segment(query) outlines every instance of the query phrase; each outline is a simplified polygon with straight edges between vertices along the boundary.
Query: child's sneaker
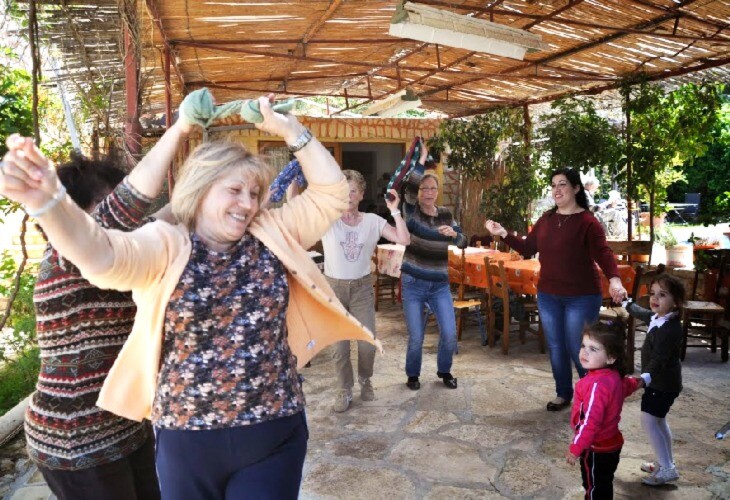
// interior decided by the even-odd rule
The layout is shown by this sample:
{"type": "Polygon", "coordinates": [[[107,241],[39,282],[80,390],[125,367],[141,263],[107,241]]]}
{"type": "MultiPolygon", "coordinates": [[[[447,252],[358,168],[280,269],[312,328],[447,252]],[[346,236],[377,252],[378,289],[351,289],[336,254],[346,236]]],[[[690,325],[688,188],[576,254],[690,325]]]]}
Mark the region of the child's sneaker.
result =
{"type": "Polygon", "coordinates": [[[660,467],[654,462],[643,462],[640,467],[640,469],[644,472],[650,473],[654,473],[660,467]]]}
{"type": "Polygon", "coordinates": [[[657,486],[661,485],[678,480],[679,475],[675,467],[668,468],[664,468],[660,467],[658,470],[649,476],[642,479],[642,482],[647,485],[653,486],[657,486]]]}

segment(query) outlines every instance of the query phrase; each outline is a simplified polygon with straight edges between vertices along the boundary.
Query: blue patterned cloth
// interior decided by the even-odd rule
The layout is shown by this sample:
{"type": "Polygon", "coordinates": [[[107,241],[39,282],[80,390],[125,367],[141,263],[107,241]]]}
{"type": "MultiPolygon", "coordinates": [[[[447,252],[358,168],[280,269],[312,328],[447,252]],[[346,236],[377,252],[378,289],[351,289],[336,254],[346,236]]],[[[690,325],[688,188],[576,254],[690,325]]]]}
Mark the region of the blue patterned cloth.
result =
{"type": "Polygon", "coordinates": [[[271,202],[276,203],[281,202],[286,194],[286,190],[293,181],[296,181],[298,186],[302,188],[306,187],[307,183],[302,171],[301,166],[298,160],[294,160],[287,164],[284,168],[277,176],[269,187],[270,197],[269,196],[271,202]]]}

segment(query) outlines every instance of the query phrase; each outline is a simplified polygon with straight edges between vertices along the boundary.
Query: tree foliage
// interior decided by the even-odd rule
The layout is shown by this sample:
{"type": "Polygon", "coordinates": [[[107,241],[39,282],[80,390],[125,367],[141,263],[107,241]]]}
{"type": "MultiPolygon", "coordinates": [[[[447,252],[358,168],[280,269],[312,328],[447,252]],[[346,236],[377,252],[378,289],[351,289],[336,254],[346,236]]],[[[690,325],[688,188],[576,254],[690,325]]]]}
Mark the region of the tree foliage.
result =
{"type": "Polygon", "coordinates": [[[504,157],[505,169],[505,174],[501,181],[493,184],[485,190],[483,198],[482,211],[486,219],[496,220],[509,229],[525,231],[530,221],[532,202],[540,196],[542,182],[541,177],[538,173],[538,166],[535,160],[536,156],[530,153],[521,142],[509,147],[504,157]]]}
{"type": "Polygon", "coordinates": [[[455,119],[442,122],[438,137],[429,144],[430,148],[438,147],[442,144],[447,145],[449,150],[448,163],[449,167],[463,174],[469,180],[484,180],[492,175],[500,162],[499,154],[509,143],[522,140],[524,123],[521,111],[516,109],[499,108],[469,120],[455,119]]]}
{"type": "MultiPolygon", "coordinates": [[[[31,76],[28,72],[22,69],[14,68],[10,65],[0,65],[0,139],[0,157],[7,152],[4,139],[12,133],[18,133],[31,136],[33,132],[31,76]]],[[[14,56],[8,48],[0,47],[4,56],[12,59],[14,56]]]]}
{"type": "Polygon", "coordinates": [[[693,161],[688,162],[683,165],[684,179],[671,185],[668,189],[668,196],[670,201],[684,202],[684,192],[696,192],[701,194],[700,212],[698,217],[698,221],[705,224],[712,224],[730,221],[730,98],[725,96],[723,105],[718,112],[718,120],[711,134],[711,142],[708,147],[706,154],[693,161]]]}
{"type": "Polygon", "coordinates": [[[500,108],[467,120],[449,120],[442,123],[438,136],[429,141],[429,151],[434,152],[442,149],[448,152],[448,167],[461,174],[460,199],[461,221],[467,233],[477,233],[480,228],[483,232],[484,216],[500,221],[509,227],[517,229],[525,229],[528,223],[530,202],[539,194],[539,183],[532,160],[532,151],[525,148],[525,124],[522,109],[500,108]]]}
{"type": "Polygon", "coordinates": [[[551,170],[564,167],[573,168],[583,172],[593,169],[613,175],[617,169],[622,155],[621,132],[606,119],[598,115],[592,101],[584,99],[566,98],[555,101],[550,108],[554,111],[545,116],[545,121],[538,134],[546,140],[542,143],[541,149],[544,153],[551,170]]]}
{"type": "Polygon", "coordinates": [[[626,149],[627,159],[631,162],[633,179],[631,196],[648,200],[662,211],[666,210],[667,188],[675,182],[685,178],[680,167],[683,163],[689,164],[706,153],[711,142],[711,132],[717,126],[719,109],[721,104],[721,86],[716,84],[686,84],[671,92],[667,93],[659,86],[643,82],[637,85],[624,87],[621,92],[628,98],[628,106],[624,109],[630,114],[629,143],[626,149]]]}

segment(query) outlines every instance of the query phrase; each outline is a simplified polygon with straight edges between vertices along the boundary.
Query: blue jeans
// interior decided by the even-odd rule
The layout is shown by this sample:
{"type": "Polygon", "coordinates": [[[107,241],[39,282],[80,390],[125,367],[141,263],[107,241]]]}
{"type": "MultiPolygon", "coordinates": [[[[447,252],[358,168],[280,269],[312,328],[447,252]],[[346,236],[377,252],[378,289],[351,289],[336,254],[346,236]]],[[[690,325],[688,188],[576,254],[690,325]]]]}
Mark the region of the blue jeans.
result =
{"type": "Polygon", "coordinates": [[[602,298],[602,294],[572,296],[563,296],[538,292],[537,299],[539,313],[548,347],[553,375],[556,385],[557,396],[571,401],[573,394],[571,359],[581,379],[586,372],[579,362],[579,353],[582,340],[582,333],[585,326],[594,322],[598,319],[602,298]]]}
{"type": "Polygon", "coordinates": [[[449,282],[436,282],[420,279],[404,273],[401,276],[403,309],[409,335],[405,369],[407,376],[420,376],[425,325],[424,307],[427,303],[435,315],[439,326],[440,335],[437,359],[437,372],[450,373],[454,354],[457,345],[456,332],[456,324],[452,298],[449,282]]]}

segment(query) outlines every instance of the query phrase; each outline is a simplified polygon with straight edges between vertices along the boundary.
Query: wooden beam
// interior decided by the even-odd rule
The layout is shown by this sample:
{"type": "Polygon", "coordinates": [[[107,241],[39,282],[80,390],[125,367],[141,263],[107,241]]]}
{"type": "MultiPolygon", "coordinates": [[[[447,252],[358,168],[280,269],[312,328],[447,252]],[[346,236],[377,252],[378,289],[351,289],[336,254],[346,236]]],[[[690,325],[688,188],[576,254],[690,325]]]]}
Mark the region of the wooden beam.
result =
{"type": "Polygon", "coordinates": [[[319,19],[312,24],[307,30],[300,41],[300,43],[309,43],[309,42],[319,30],[324,23],[330,18],[341,4],[342,4],[343,0],[333,0],[328,7],[325,12],[321,15],[319,19]]]}
{"type": "Polygon", "coordinates": [[[690,2],[683,2],[681,5],[672,7],[667,7],[643,0],[627,0],[633,3],[664,12],[671,12],[680,17],[691,19],[693,21],[715,28],[730,29],[730,23],[718,23],[696,15],[690,12],[679,10],[680,9],[696,1],[697,0],[693,0],[690,2]]]}
{"type": "MultiPolygon", "coordinates": [[[[165,86],[165,121],[166,129],[169,130],[172,125],[172,96],[170,72],[171,66],[171,54],[170,47],[166,45],[164,52],[164,68],[165,86]]],[[[168,187],[168,197],[171,198],[174,185],[174,177],[173,173],[174,167],[174,161],[169,164],[167,173],[168,187]]]]}
{"type": "Polygon", "coordinates": [[[127,22],[123,26],[125,50],[124,57],[125,79],[125,101],[126,107],[125,130],[124,135],[127,154],[127,161],[130,167],[135,165],[141,154],[141,125],[139,121],[139,94],[138,90],[139,62],[134,36],[131,32],[127,22]]]}
{"type": "MultiPolygon", "coordinates": [[[[187,45],[191,42],[198,44],[209,45],[213,46],[218,45],[294,45],[303,42],[300,38],[288,38],[245,39],[196,39],[195,40],[179,39],[172,39],[168,41],[172,46],[181,45],[187,45]]],[[[391,37],[390,38],[356,39],[357,38],[347,39],[311,39],[305,42],[309,45],[332,45],[375,44],[398,44],[401,40],[397,38],[391,37]]]]}
{"type": "MultiPolygon", "coordinates": [[[[149,15],[157,28],[163,41],[164,49],[170,51],[172,50],[169,40],[164,28],[156,5],[155,0],[145,0],[149,15]]],[[[176,60],[172,57],[171,64],[176,75],[183,95],[187,94],[185,82],[176,60]]]]}

